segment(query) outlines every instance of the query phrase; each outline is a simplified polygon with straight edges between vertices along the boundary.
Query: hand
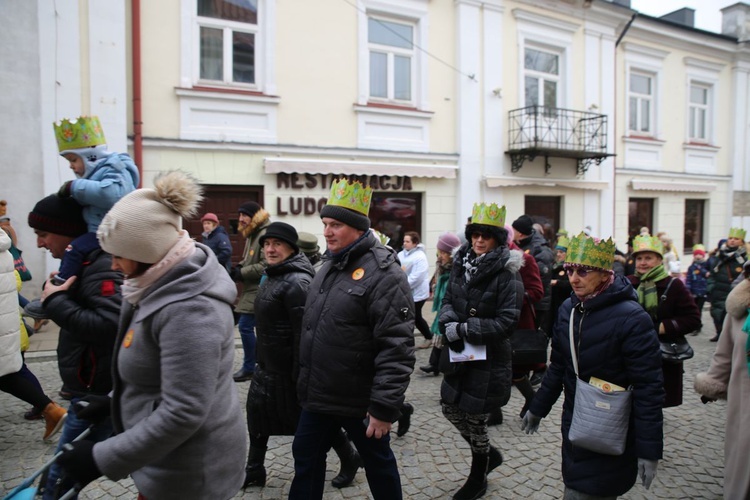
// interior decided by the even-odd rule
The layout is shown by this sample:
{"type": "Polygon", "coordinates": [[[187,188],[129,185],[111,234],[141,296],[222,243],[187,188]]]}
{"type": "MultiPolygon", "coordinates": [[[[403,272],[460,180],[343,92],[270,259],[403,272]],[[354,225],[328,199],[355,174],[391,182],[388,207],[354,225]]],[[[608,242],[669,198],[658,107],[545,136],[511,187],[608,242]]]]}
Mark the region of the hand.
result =
{"type": "Polygon", "coordinates": [[[62,184],[62,185],[58,191],[57,195],[62,198],[70,197],[71,195],[72,181],[66,181],[66,182],[62,184]]]}
{"type": "Polygon", "coordinates": [[[393,424],[390,422],[380,420],[372,416],[368,413],[366,420],[368,424],[366,431],[366,437],[371,438],[380,439],[389,433],[393,424]]]}
{"type": "Polygon", "coordinates": [[[459,353],[463,352],[465,348],[465,344],[464,340],[459,338],[458,340],[452,342],[448,342],[448,347],[453,351],[457,353],[459,353]]]}
{"type": "Polygon", "coordinates": [[[644,487],[648,490],[653,480],[656,476],[657,468],[658,461],[638,458],[638,474],[641,480],[644,487]]]}
{"type": "Polygon", "coordinates": [[[443,335],[438,334],[433,336],[433,339],[432,344],[434,348],[440,349],[444,346],[445,342],[445,339],[443,335]]]}
{"type": "Polygon", "coordinates": [[[94,480],[102,475],[93,457],[93,449],[95,442],[82,439],[81,441],[72,442],[64,445],[62,455],[58,457],[57,462],[76,483],[77,488],[81,489],[94,480]]]}
{"type": "Polygon", "coordinates": [[[521,430],[528,434],[534,434],[538,429],[541,419],[541,418],[536,416],[529,411],[527,411],[522,420],[521,430]]]}
{"type": "Polygon", "coordinates": [[[40,298],[41,302],[44,302],[48,296],[61,291],[67,291],[72,285],[76,281],[77,277],[73,276],[66,280],[63,284],[59,285],[54,285],[51,280],[45,282],[42,293],[40,298]]]}
{"type": "Polygon", "coordinates": [[[230,275],[233,281],[238,282],[242,281],[241,265],[240,267],[239,265],[231,268],[230,275]]]}
{"type": "Polygon", "coordinates": [[[73,409],[76,416],[80,419],[87,420],[97,424],[101,422],[111,415],[111,398],[106,395],[89,395],[74,404],[73,409]]]}

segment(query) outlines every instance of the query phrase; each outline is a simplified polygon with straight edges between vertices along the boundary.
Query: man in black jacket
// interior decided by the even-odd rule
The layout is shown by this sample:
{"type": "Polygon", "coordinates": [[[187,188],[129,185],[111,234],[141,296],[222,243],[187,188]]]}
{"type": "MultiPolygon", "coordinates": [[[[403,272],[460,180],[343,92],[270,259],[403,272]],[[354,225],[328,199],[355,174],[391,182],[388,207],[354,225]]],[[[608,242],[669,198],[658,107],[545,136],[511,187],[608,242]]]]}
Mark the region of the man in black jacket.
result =
{"type": "MultiPolygon", "coordinates": [[[[122,274],[111,270],[111,256],[98,248],[86,255],[80,276],[70,278],[59,286],[49,281],[44,284],[42,295],[42,305],[48,317],[61,327],[59,335],[57,351],[59,370],[65,388],[73,395],[57,450],[73,440],[89,426],[89,421],[78,419],[72,409],[76,403],[86,396],[106,396],[112,388],[111,365],[121,303],[122,274]]],[[[73,239],[87,232],[87,226],[81,214],[81,206],[72,199],[51,195],[38,202],[29,214],[28,223],[37,235],[37,247],[48,249],[54,258],[60,259],[73,239]]],[[[57,498],[57,492],[64,493],[74,485],[59,480],[61,469],[55,464],[49,470],[44,487],[44,500],[57,498]]],[[[106,439],[112,432],[111,421],[107,418],[93,428],[87,440],[96,442],[106,439]]]]}
{"type": "Polygon", "coordinates": [[[289,499],[322,499],[326,469],[326,454],[336,433],[343,426],[362,458],[374,500],[397,500],[403,497],[396,459],[389,445],[391,424],[399,418],[415,360],[414,349],[414,305],[410,288],[393,250],[382,245],[369,229],[368,213],[372,189],[340,180],[333,184],[328,203],[321,211],[327,248],[324,263],[311,284],[305,306],[300,343],[300,371],[297,385],[299,402],[303,409],[294,439],[295,476],[290,489],[289,499]]]}

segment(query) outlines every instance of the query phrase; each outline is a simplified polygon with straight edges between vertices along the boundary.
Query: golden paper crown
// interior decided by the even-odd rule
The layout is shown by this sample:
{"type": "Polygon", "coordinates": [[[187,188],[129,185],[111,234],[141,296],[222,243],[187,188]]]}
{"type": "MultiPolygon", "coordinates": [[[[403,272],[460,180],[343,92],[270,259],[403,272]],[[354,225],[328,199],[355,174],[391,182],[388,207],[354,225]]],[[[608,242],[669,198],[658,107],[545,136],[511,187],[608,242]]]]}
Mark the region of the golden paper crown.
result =
{"type": "Polygon", "coordinates": [[[632,255],[646,251],[657,253],[658,255],[663,257],[664,251],[664,247],[662,241],[657,237],[644,234],[645,235],[640,235],[634,238],[632,244],[633,248],[632,255]]]}
{"type": "Polygon", "coordinates": [[[577,264],[607,270],[611,270],[613,265],[615,252],[615,242],[610,238],[606,240],[597,240],[581,232],[579,235],[572,238],[569,243],[567,254],[565,259],[565,263],[577,264]]]}
{"type": "Polygon", "coordinates": [[[364,186],[358,181],[351,183],[346,179],[340,179],[333,182],[327,204],[334,206],[338,206],[352,210],[368,216],[370,206],[372,199],[372,188],[364,186]]]}
{"type": "Polygon", "coordinates": [[[88,117],[82,116],[72,121],[64,119],[59,122],[53,123],[54,131],[58,146],[60,152],[73,149],[89,148],[107,143],[98,116],[92,116],[88,117]]]}
{"type": "Polygon", "coordinates": [[[564,236],[560,236],[557,240],[556,247],[557,248],[565,250],[569,247],[570,243],[570,241],[568,237],[564,236]]]}
{"type": "Polygon", "coordinates": [[[505,224],[506,212],[506,207],[504,206],[499,207],[495,202],[489,205],[483,203],[479,204],[475,203],[473,207],[471,223],[474,224],[483,224],[503,228],[505,224]]]}
{"type": "Polygon", "coordinates": [[[746,231],[744,229],[740,228],[739,228],[734,227],[730,228],[728,237],[731,238],[738,238],[744,241],[746,235],[746,231]]]}

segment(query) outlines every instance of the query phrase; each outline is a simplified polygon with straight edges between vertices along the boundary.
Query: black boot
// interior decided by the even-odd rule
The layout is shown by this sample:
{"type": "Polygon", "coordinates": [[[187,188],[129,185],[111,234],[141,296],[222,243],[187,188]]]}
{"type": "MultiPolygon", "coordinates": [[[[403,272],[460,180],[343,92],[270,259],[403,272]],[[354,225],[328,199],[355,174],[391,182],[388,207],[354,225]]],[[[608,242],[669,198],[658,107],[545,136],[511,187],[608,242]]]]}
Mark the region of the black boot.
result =
{"type": "Polygon", "coordinates": [[[487,474],[489,459],[489,454],[478,454],[472,452],[472,462],[469,476],[463,487],[459,489],[453,497],[453,500],[474,500],[480,498],[486,493],[487,485],[487,474]]]}
{"type": "Polygon", "coordinates": [[[340,460],[341,466],[339,474],[332,480],[331,485],[336,488],[343,488],[348,486],[352,483],[359,468],[364,466],[362,460],[357,451],[348,439],[344,439],[342,442],[336,443],[332,446],[340,460]]]}
{"type": "Polygon", "coordinates": [[[401,415],[398,420],[397,436],[401,437],[407,433],[410,427],[411,419],[414,409],[412,405],[408,403],[404,403],[401,410],[401,415]]]}
{"type": "Polygon", "coordinates": [[[525,376],[521,379],[513,381],[513,385],[518,389],[525,398],[525,402],[520,413],[520,418],[524,417],[532,400],[533,400],[535,393],[531,384],[528,376],[525,376]]]}
{"type": "Polygon", "coordinates": [[[264,461],[267,448],[265,447],[255,447],[251,445],[248,456],[248,461],[245,470],[245,479],[242,488],[245,488],[249,486],[258,486],[262,487],[265,485],[266,477],[266,471],[264,465],[264,461]]]}
{"type": "MultiPolygon", "coordinates": [[[[500,451],[491,445],[490,446],[488,465],[487,473],[491,472],[498,467],[503,463],[503,457],[500,451]]],[[[470,438],[462,435],[462,438],[471,446],[470,438]]]]}

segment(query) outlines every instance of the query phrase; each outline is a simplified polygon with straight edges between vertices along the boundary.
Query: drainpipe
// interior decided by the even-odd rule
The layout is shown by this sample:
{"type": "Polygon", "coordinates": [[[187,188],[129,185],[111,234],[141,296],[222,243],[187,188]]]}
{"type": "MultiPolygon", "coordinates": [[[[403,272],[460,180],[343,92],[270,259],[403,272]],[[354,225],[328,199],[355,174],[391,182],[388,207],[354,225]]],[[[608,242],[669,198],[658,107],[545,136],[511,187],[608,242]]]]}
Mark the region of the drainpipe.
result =
{"type": "Polygon", "coordinates": [[[132,36],[131,35],[132,47],[132,67],[133,109],[133,142],[134,160],[138,169],[140,180],[138,188],[142,187],[143,175],[142,153],[143,148],[142,127],[141,73],[141,33],[140,0],[131,0],[132,36]]]}

